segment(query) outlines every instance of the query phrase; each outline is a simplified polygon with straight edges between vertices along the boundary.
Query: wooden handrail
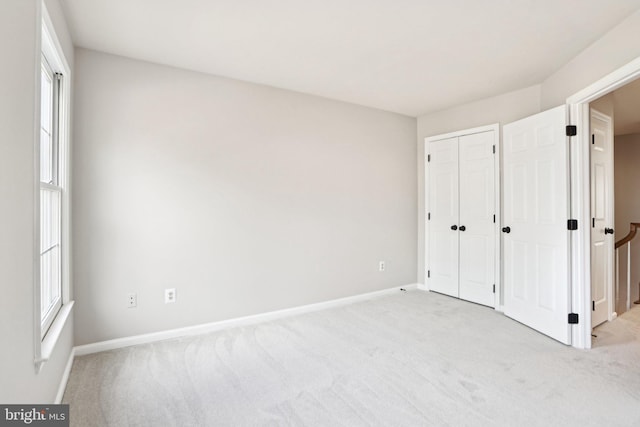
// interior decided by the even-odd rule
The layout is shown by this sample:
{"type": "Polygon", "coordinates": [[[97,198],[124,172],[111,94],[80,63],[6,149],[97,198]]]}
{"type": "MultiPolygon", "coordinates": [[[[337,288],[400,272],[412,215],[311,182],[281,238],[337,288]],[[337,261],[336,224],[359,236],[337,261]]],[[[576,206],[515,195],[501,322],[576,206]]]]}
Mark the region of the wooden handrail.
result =
{"type": "Polygon", "coordinates": [[[615,243],[615,249],[617,249],[633,239],[635,237],[637,230],[640,226],[640,223],[637,223],[633,222],[635,223],[630,223],[630,232],[622,239],[615,243]]]}

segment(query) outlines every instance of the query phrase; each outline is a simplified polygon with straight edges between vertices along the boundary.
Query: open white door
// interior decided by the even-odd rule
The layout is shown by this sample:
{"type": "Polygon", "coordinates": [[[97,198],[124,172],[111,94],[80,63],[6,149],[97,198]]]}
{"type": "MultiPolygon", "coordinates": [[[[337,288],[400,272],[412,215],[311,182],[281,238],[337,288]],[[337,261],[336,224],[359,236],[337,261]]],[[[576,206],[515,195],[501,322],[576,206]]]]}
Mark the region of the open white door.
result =
{"type": "Polygon", "coordinates": [[[614,222],[613,209],[614,202],[612,121],[610,117],[591,108],[591,154],[590,158],[591,166],[591,213],[592,217],[591,240],[591,270],[592,328],[610,319],[613,308],[614,245],[614,231],[612,227],[614,222]]]}
{"type": "Polygon", "coordinates": [[[503,131],[504,212],[503,223],[504,265],[504,312],[508,316],[565,344],[571,344],[570,326],[567,319],[570,311],[569,238],[567,223],[569,218],[568,147],[566,137],[566,106],[561,106],[504,126],[503,131]]]}

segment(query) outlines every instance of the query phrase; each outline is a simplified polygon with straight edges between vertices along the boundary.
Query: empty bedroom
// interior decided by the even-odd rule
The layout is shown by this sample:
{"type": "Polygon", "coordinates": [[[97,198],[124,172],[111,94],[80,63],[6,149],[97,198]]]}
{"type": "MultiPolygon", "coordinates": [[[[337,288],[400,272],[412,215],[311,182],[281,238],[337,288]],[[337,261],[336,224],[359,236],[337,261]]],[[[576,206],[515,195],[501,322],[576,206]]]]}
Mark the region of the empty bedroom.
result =
{"type": "MultiPolygon", "coordinates": [[[[174,0],[0,0],[0,46],[3,83],[0,90],[0,290],[0,425],[97,426],[387,426],[640,425],[640,307],[627,303],[617,289],[615,266],[614,247],[627,230],[613,232],[614,220],[598,222],[596,181],[592,110],[640,78],[640,0],[585,1],[573,0],[406,1],[174,0]]],[[[640,114],[628,109],[625,122],[640,124],[640,114]]],[[[635,173],[626,174],[624,188],[636,188],[635,173]]],[[[627,248],[631,255],[640,250],[633,240],[627,248]]],[[[627,214],[624,224],[640,222],[627,214]]]]}

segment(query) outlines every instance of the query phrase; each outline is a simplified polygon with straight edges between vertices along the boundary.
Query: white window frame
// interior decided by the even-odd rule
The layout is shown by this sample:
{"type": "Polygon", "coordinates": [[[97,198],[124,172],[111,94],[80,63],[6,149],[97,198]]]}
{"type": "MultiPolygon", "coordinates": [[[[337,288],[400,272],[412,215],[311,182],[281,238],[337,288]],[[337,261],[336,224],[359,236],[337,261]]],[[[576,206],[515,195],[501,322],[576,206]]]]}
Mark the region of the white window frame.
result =
{"type": "Polygon", "coordinates": [[[44,183],[40,182],[41,75],[42,69],[38,60],[35,121],[36,130],[35,147],[35,156],[34,239],[34,359],[37,373],[41,370],[43,365],[50,357],[69,317],[72,309],[70,274],[70,189],[69,185],[70,157],[70,125],[71,71],[45,5],[41,2],[42,25],[38,57],[47,63],[52,73],[62,75],[62,80],[59,86],[56,127],[58,166],[54,173],[56,177],[53,183],[44,183]],[[40,207],[41,192],[44,189],[60,192],[60,270],[61,296],[59,301],[43,320],[41,305],[41,212],[40,207]]]}
{"type": "MultiPolygon", "coordinates": [[[[40,276],[41,308],[40,312],[41,320],[41,336],[44,337],[58,314],[62,306],[62,255],[62,246],[61,242],[62,230],[61,206],[63,189],[58,177],[60,171],[65,171],[60,158],[59,133],[59,115],[61,88],[63,83],[61,74],[54,71],[44,53],[41,62],[41,75],[46,75],[51,84],[50,102],[48,106],[50,110],[48,127],[51,146],[49,163],[50,169],[50,181],[42,181],[42,151],[40,155],[40,193],[41,197],[40,216],[40,276]],[[43,195],[47,193],[51,194],[57,200],[56,207],[50,206],[51,211],[49,218],[45,218],[43,211],[43,195]],[[45,309],[42,305],[42,293],[46,293],[45,287],[50,288],[49,292],[58,294],[45,309]],[[50,235],[53,241],[43,246],[43,232],[50,235]],[[43,268],[44,263],[53,264],[51,274],[46,273],[47,268],[43,268]],[[49,255],[55,254],[52,261],[49,255]]],[[[40,148],[42,149],[43,132],[40,131],[40,148]]],[[[41,92],[41,104],[44,97],[41,92]]]]}

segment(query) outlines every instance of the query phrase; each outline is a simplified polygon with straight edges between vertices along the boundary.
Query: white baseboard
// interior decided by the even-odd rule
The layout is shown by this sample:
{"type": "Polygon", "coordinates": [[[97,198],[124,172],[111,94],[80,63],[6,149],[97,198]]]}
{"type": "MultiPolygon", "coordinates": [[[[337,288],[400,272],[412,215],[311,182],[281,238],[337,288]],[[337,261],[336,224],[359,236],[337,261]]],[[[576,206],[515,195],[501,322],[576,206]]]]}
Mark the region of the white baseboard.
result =
{"type": "Polygon", "coordinates": [[[71,371],[75,355],[75,348],[72,348],[62,377],[59,386],[54,403],[59,405],[62,401],[63,397],[71,371]]]}
{"type": "Polygon", "coordinates": [[[74,347],[76,357],[80,356],[119,348],[176,338],[218,331],[228,328],[249,325],[282,318],[326,309],[350,304],[393,293],[402,289],[406,290],[415,289],[420,285],[411,284],[395,287],[378,291],[312,304],[264,313],[226,320],[187,327],[128,337],[121,338],[89,344],[74,347]]]}

